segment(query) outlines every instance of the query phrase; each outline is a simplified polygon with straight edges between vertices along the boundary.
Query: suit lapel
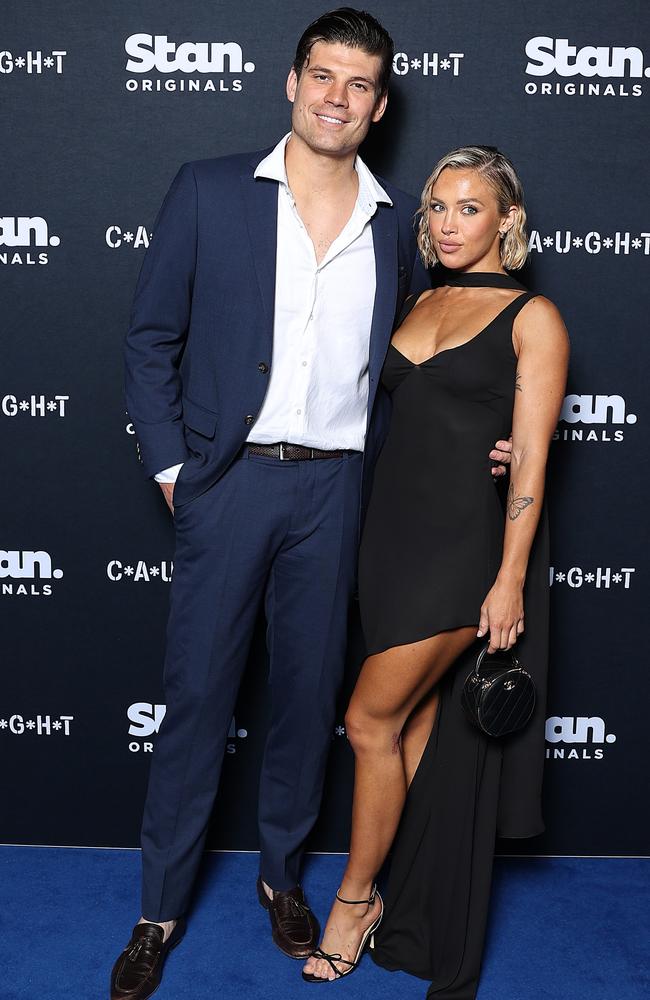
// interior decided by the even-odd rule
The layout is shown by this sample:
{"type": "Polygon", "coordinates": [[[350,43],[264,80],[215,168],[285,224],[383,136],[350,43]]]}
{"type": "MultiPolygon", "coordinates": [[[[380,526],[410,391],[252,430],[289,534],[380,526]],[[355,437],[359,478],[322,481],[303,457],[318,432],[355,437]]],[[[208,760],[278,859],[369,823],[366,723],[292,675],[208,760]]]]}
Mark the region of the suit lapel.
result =
{"type": "Polygon", "coordinates": [[[369,355],[369,390],[368,415],[370,415],[382,367],[391,335],[396,307],[397,287],[398,239],[397,214],[394,208],[380,204],[371,223],[374,249],[376,278],[376,288],[370,336],[369,355]]]}
{"type": "Polygon", "coordinates": [[[246,221],[259,289],[268,331],[271,336],[273,328],[276,270],[278,183],[272,180],[262,178],[254,179],[253,172],[257,163],[253,162],[250,170],[241,176],[244,197],[246,221]]]}

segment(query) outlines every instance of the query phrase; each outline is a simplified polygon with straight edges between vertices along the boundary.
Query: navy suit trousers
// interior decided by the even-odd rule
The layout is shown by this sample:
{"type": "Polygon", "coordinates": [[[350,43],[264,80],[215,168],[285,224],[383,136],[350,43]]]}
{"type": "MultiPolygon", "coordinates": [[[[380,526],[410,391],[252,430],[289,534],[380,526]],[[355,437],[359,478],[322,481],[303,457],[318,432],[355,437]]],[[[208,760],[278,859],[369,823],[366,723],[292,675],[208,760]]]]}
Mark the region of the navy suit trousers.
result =
{"type": "Polygon", "coordinates": [[[260,875],[273,889],[286,890],[299,883],[303,844],[318,815],[338,693],[344,669],[349,601],[355,589],[362,456],[353,452],[343,458],[292,462],[248,455],[247,447],[213,487],[175,511],[176,541],[164,677],[166,710],[153,755],[142,829],[144,918],[155,921],[174,919],[186,911],[205,842],[208,823],[216,795],[227,737],[260,603],[265,600],[270,671],[271,720],[263,758],[259,795],[260,875]]]}

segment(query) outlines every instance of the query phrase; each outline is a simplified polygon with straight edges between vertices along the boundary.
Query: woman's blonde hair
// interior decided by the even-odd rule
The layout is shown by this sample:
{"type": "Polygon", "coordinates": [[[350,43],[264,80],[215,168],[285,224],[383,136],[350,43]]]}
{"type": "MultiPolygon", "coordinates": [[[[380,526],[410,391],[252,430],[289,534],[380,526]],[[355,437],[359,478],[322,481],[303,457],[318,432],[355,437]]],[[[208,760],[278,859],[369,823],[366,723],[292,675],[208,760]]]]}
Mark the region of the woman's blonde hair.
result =
{"type": "Polygon", "coordinates": [[[428,220],[432,189],[444,169],[472,169],[478,171],[495,193],[500,213],[505,215],[512,204],[518,208],[515,221],[501,241],[500,250],[501,263],[505,269],[515,270],[524,266],[528,253],[528,238],[526,230],[526,215],[522,185],[511,161],[494,147],[484,146],[466,146],[451,151],[440,159],[426,182],[421,199],[417,239],[419,250],[425,266],[434,266],[438,261],[430,235],[428,220]]]}

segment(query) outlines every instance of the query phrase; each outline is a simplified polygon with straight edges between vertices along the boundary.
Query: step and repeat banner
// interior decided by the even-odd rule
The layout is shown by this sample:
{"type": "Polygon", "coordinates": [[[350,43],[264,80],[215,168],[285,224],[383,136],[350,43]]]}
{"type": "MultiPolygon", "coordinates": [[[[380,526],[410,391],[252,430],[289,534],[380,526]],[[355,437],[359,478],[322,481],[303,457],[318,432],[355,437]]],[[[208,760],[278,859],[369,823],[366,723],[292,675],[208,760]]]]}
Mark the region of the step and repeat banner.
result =
{"type": "MultiPolygon", "coordinates": [[[[257,0],[113,0],[112,4],[5,0],[0,15],[0,116],[3,140],[0,193],[2,515],[0,525],[2,843],[136,846],[149,764],[164,711],[161,671],[173,549],[173,528],[159,489],[143,477],[122,395],[121,351],[135,282],[164,195],[181,162],[272,146],[288,129],[291,115],[283,90],[298,36],[326,6],[313,0],[266,5],[257,0]]],[[[396,52],[388,113],[361,151],[373,171],[417,195],[437,158],[458,144],[494,144],[511,156],[524,182],[530,225],[530,259],[523,281],[558,303],[573,340],[570,379],[551,457],[552,597],[551,685],[546,736],[545,835],[501,848],[536,854],[648,854],[647,621],[649,475],[647,454],[650,287],[650,201],[647,172],[650,101],[650,17],[644,0],[559,2],[376,0],[371,8],[394,36],[396,52]]],[[[227,744],[227,758],[209,843],[213,848],[256,849],[256,781],[268,714],[262,622],[227,744]]],[[[310,845],[317,850],[347,850],[352,759],[342,723],[345,703],[363,654],[355,609],[351,610],[348,690],[342,693],[323,813],[310,845]]]]}

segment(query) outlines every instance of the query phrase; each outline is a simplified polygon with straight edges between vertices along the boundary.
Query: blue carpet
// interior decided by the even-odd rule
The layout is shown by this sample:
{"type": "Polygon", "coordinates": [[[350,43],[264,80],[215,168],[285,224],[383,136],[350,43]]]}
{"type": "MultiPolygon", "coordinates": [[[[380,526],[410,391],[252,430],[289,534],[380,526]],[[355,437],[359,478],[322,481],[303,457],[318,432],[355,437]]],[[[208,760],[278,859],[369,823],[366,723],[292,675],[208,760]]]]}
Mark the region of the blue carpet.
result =
{"type": "MultiPolygon", "coordinates": [[[[650,861],[629,859],[516,859],[497,862],[490,930],[478,1000],[645,1000],[650,994],[648,881],[650,861]]],[[[140,864],[138,852],[125,851],[0,847],[0,1000],[105,1000],[110,966],[125,943],[136,918],[140,864]]],[[[207,858],[186,939],[170,956],[156,1000],[245,1000],[264,997],[273,1000],[313,997],[312,988],[300,980],[300,963],[284,958],[271,944],[267,915],[257,903],[254,885],[259,858],[249,854],[213,854],[207,858]]],[[[346,1000],[424,999],[427,984],[408,975],[381,971],[366,956],[362,968],[344,983],[322,988],[345,992],[346,1000]]],[[[342,856],[309,857],[304,882],[314,909],[323,920],[344,865],[342,856]]]]}

